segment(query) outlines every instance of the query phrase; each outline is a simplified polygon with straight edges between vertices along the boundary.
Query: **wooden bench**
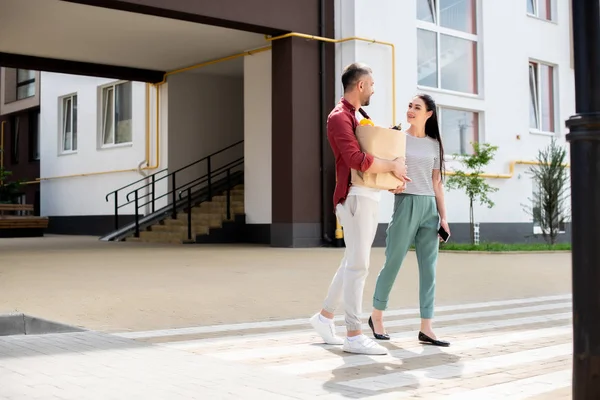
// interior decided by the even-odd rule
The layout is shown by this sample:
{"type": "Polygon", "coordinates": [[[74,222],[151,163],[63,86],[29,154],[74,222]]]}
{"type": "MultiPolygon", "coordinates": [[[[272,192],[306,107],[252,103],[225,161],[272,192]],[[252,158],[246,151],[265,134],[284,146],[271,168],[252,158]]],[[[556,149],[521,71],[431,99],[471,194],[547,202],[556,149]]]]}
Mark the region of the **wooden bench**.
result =
{"type": "Polygon", "coordinates": [[[34,209],[33,205],[27,204],[0,204],[0,216],[4,215],[7,211],[17,212],[22,211],[27,213],[30,214],[34,211],[34,209]]]}
{"type": "Polygon", "coordinates": [[[33,205],[25,204],[0,204],[0,237],[18,237],[43,236],[43,232],[48,226],[48,217],[40,217],[29,215],[33,213],[34,209],[33,205]],[[9,213],[30,214],[28,215],[6,215],[7,211],[9,213]]]}

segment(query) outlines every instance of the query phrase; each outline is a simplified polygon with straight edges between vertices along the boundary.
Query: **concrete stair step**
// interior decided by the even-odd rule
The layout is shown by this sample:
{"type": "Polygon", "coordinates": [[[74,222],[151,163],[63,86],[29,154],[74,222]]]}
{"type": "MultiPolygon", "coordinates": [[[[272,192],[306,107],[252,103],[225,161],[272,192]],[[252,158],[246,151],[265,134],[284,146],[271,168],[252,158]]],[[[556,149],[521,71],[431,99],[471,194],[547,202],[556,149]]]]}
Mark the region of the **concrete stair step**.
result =
{"type": "MultiPolygon", "coordinates": [[[[220,228],[222,225],[223,219],[221,214],[204,214],[192,213],[192,225],[204,225],[208,226],[212,228],[220,228]]],[[[187,226],[188,221],[188,217],[187,213],[178,213],[177,219],[166,218],[163,222],[165,226],[187,226]]],[[[157,224],[152,226],[158,226],[157,224]]]]}
{"type": "MultiPolygon", "coordinates": [[[[214,208],[194,208],[192,211],[192,215],[220,215],[224,218],[226,218],[226,207],[219,208],[218,206],[214,208]]],[[[243,206],[238,206],[236,207],[231,207],[230,212],[232,215],[237,214],[242,214],[246,212],[243,206]]]]}
{"type": "MultiPolygon", "coordinates": [[[[194,209],[199,209],[205,208],[214,209],[225,208],[227,207],[226,202],[216,201],[218,202],[208,202],[202,203],[198,206],[194,207],[194,209]]],[[[241,201],[232,201],[230,205],[232,206],[230,207],[236,207],[243,206],[245,202],[241,201]]]]}
{"type": "MultiPolygon", "coordinates": [[[[150,238],[159,239],[166,239],[164,240],[177,239],[181,240],[183,239],[187,239],[187,228],[179,231],[172,232],[166,231],[144,231],[140,232],[140,238],[144,239],[152,239],[150,238]]],[[[196,235],[204,234],[208,234],[209,230],[209,226],[194,226],[192,232],[192,238],[196,235]]]]}
{"type": "MultiPolygon", "coordinates": [[[[150,228],[150,232],[157,232],[178,234],[181,233],[187,234],[187,223],[180,225],[154,225],[150,228]]],[[[192,224],[191,229],[192,227],[192,232],[199,232],[197,231],[203,232],[207,230],[210,226],[203,224],[192,224]]]]}
{"type": "MultiPolygon", "coordinates": [[[[216,203],[225,203],[227,202],[227,198],[226,194],[224,195],[218,196],[214,196],[211,202],[216,203]]],[[[243,202],[244,200],[244,196],[242,195],[233,195],[229,198],[232,203],[237,202],[243,202]]]]}

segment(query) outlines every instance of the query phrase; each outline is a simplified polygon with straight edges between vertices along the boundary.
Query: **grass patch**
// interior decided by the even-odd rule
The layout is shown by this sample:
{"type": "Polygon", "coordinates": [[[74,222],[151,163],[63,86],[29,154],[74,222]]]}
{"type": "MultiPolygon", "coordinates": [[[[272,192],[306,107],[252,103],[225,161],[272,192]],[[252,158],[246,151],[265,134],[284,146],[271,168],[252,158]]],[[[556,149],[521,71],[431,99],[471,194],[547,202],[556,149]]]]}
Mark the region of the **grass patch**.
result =
{"type": "Polygon", "coordinates": [[[515,244],[491,243],[480,243],[478,246],[469,244],[451,243],[440,244],[440,250],[463,251],[478,251],[499,252],[522,251],[571,251],[571,244],[567,243],[560,243],[553,246],[543,243],[515,244]]]}

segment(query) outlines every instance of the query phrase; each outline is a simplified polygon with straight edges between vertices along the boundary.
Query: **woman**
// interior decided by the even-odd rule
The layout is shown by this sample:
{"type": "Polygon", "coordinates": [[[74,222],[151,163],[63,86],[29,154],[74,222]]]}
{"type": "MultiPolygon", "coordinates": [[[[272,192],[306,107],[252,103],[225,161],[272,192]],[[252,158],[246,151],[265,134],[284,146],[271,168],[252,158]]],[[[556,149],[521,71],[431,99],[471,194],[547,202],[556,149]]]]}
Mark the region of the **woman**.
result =
{"type": "Polygon", "coordinates": [[[432,329],[435,288],[435,274],[439,245],[438,229],[440,225],[450,234],[447,221],[442,177],[444,165],[444,151],[439,129],[435,102],[429,95],[421,94],[414,97],[408,108],[407,120],[411,127],[407,130],[406,156],[407,170],[412,182],[407,183],[404,190],[400,189],[396,191],[393,216],[387,230],[386,249],[386,261],[379,274],[373,299],[374,309],[369,324],[376,339],[385,340],[390,339],[383,326],[383,312],[387,307],[389,295],[401,265],[411,245],[414,241],[418,261],[420,288],[420,305],[421,327],[418,337],[419,341],[441,346],[449,346],[448,342],[438,340],[432,329]]]}

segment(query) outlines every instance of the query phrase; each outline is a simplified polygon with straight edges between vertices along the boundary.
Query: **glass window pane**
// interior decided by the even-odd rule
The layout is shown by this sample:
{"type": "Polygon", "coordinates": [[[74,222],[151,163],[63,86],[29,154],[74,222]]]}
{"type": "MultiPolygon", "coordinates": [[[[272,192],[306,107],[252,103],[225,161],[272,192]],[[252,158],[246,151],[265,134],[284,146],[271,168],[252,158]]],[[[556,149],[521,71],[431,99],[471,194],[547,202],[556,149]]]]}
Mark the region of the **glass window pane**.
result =
{"type": "Polygon", "coordinates": [[[538,119],[538,99],[537,76],[537,64],[529,63],[529,75],[530,97],[530,128],[535,129],[539,129],[538,119]]]}
{"type": "Polygon", "coordinates": [[[103,144],[114,144],[114,116],[113,93],[113,87],[103,89],[103,107],[102,111],[103,125],[103,144]]]}
{"type": "Polygon", "coordinates": [[[417,19],[428,22],[434,23],[436,22],[435,18],[436,14],[435,9],[435,4],[436,0],[417,0],[417,19]]]}
{"type": "Polygon", "coordinates": [[[417,30],[418,50],[418,84],[424,86],[437,87],[438,77],[437,43],[437,35],[435,32],[419,29],[417,30]]]}
{"type": "Polygon", "coordinates": [[[73,134],[72,135],[73,137],[72,142],[73,140],[73,145],[72,150],[77,150],[77,96],[75,95],[72,100],[73,108],[73,112],[72,110],[73,116],[72,130],[73,134]]]}
{"type": "Polygon", "coordinates": [[[71,102],[71,98],[67,98],[69,99],[65,99],[65,131],[67,132],[71,132],[72,130],[71,126],[72,118],[71,112],[72,112],[71,102]]]}
{"type": "Polygon", "coordinates": [[[21,69],[17,69],[17,82],[20,83],[29,80],[35,79],[35,71],[31,70],[21,69]]]}
{"type": "Polygon", "coordinates": [[[538,12],[537,17],[542,18],[547,20],[551,20],[551,0],[537,0],[538,4],[538,12]]]}
{"type": "Polygon", "coordinates": [[[471,142],[478,142],[479,136],[479,126],[478,113],[467,111],[441,108],[441,133],[446,154],[450,155],[455,154],[472,154],[474,150],[471,142]]]}
{"type": "Polygon", "coordinates": [[[541,112],[542,130],[546,132],[554,132],[555,126],[554,122],[555,118],[554,111],[554,86],[553,67],[541,64],[539,66],[541,97],[540,95],[541,105],[541,112]]]}
{"type": "Polygon", "coordinates": [[[527,12],[530,14],[535,15],[535,4],[536,0],[527,0],[527,12]]]}
{"type": "Polygon", "coordinates": [[[71,98],[64,98],[63,101],[63,132],[62,130],[63,136],[63,151],[70,151],[72,143],[71,140],[71,98]]]}
{"type": "Polygon", "coordinates": [[[439,0],[440,14],[440,25],[447,28],[462,31],[467,33],[476,34],[476,11],[475,0],[439,0]]]}
{"type": "Polygon", "coordinates": [[[127,83],[118,85],[116,88],[116,119],[115,117],[116,125],[116,143],[128,143],[132,141],[132,86],[131,81],[127,83]]]}
{"type": "Polygon", "coordinates": [[[441,35],[441,54],[440,58],[441,72],[441,88],[454,91],[476,94],[478,85],[477,68],[477,57],[476,42],[446,35],[441,35]]]}
{"type": "Polygon", "coordinates": [[[24,99],[35,96],[35,83],[31,83],[26,85],[20,86],[17,87],[17,99],[19,100],[24,99]]]}

